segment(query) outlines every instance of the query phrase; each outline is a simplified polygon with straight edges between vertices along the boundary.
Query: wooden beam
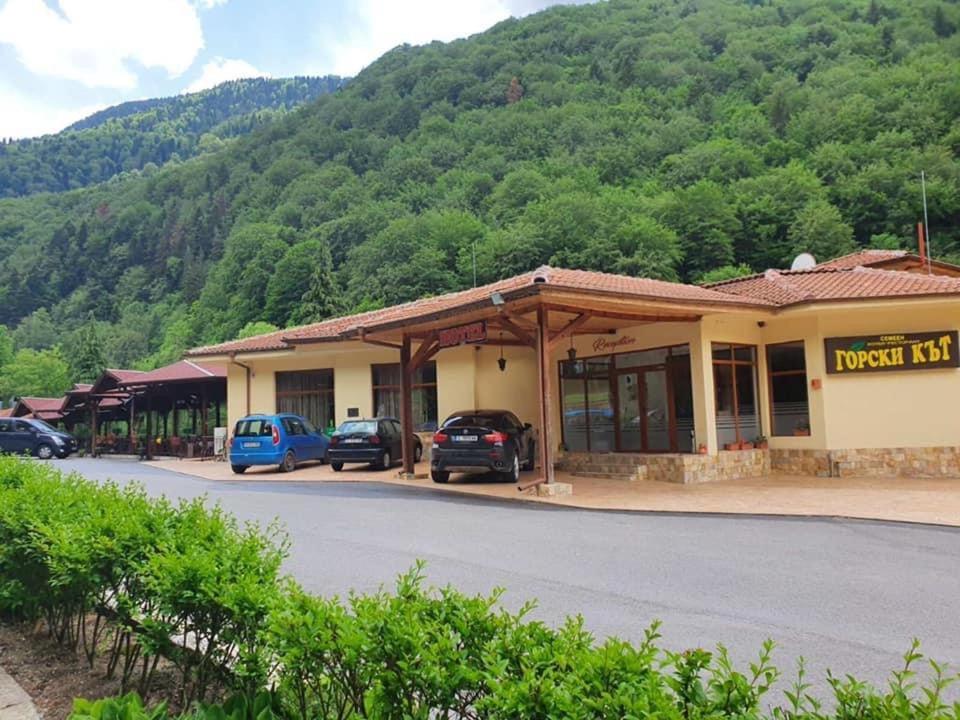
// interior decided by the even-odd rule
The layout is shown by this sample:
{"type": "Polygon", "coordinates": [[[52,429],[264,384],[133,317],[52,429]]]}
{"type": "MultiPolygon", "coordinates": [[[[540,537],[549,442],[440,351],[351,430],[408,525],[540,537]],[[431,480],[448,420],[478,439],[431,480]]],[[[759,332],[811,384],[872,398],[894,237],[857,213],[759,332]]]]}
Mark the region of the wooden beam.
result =
{"type": "Polygon", "coordinates": [[[554,350],[562,340],[569,337],[591,319],[591,315],[585,312],[579,315],[558,331],[551,335],[548,345],[550,351],[554,350]]]}
{"type": "Polygon", "coordinates": [[[401,377],[401,420],[403,474],[408,475],[414,474],[413,448],[412,443],[413,424],[412,401],[412,390],[413,370],[411,360],[411,341],[409,336],[404,335],[400,353],[401,377]]]}
{"type": "Polygon", "coordinates": [[[402,348],[400,344],[366,337],[365,329],[361,328],[360,331],[360,339],[363,343],[385,347],[398,350],[402,348]]]}
{"type": "Polygon", "coordinates": [[[672,315],[624,312],[550,303],[542,306],[550,310],[578,315],[585,312],[589,312],[591,316],[608,319],[633,320],[639,322],[698,322],[701,315],[672,315]]]}
{"type": "MultiPolygon", "coordinates": [[[[436,354],[439,349],[439,342],[437,339],[437,333],[433,331],[420,345],[417,351],[412,357],[409,362],[411,371],[412,372],[419,368],[429,358],[436,354]]],[[[408,337],[407,342],[410,342],[408,337]]]]}
{"type": "Polygon", "coordinates": [[[549,342],[550,338],[549,329],[549,310],[542,306],[538,311],[538,327],[536,347],[538,356],[538,363],[540,426],[540,439],[539,456],[541,467],[541,476],[545,483],[553,483],[554,477],[552,442],[552,364],[550,359],[549,342]]]}
{"type": "Polygon", "coordinates": [[[512,334],[525,344],[531,347],[536,347],[536,338],[527,333],[524,329],[518,326],[511,320],[507,317],[502,315],[499,319],[499,323],[512,334]]]}

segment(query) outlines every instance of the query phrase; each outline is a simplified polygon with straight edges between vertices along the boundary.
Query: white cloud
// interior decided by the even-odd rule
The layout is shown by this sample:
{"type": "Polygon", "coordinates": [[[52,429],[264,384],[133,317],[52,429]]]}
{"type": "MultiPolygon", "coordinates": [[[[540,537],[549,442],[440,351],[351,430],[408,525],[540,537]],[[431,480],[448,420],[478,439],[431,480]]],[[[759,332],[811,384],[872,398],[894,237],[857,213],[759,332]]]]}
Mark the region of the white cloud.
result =
{"type": "Polygon", "coordinates": [[[137,77],[130,65],[131,61],[146,67],[163,69],[172,77],[177,77],[188,69],[204,45],[202,29],[196,7],[186,0],[59,0],[59,13],[41,0],[8,0],[0,11],[0,44],[11,44],[23,66],[32,73],[77,81],[89,87],[105,87],[131,89],[137,87],[137,77]]]}
{"type": "Polygon", "coordinates": [[[26,96],[0,83],[0,107],[4,108],[0,116],[0,138],[23,138],[58,132],[70,124],[104,108],[106,105],[86,105],[71,107],[53,107],[45,100],[26,96]]]}
{"type": "Polygon", "coordinates": [[[261,77],[269,77],[268,73],[259,70],[245,60],[217,57],[205,64],[199,77],[186,88],[186,92],[196,92],[213,87],[226,81],[244,78],[261,77]]]}
{"type": "Polygon", "coordinates": [[[328,72],[349,76],[355,75],[364,67],[395,46],[405,43],[416,45],[428,43],[435,40],[448,41],[482,31],[511,15],[507,2],[500,0],[476,0],[470,3],[445,0],[410,0],[404,3],[393,0],[359,0],[351,5],[356,17],[352,18],[347,27],[329,28],[330,36],[322,39],[325,49],[333,59],[333,66],[328,72]]]}
{"type": "Polygon", "coordinates": [[[207,10],[220,6],[225,5],[229,0],[196,0],[196,5],[202,9],[207,10]]]}

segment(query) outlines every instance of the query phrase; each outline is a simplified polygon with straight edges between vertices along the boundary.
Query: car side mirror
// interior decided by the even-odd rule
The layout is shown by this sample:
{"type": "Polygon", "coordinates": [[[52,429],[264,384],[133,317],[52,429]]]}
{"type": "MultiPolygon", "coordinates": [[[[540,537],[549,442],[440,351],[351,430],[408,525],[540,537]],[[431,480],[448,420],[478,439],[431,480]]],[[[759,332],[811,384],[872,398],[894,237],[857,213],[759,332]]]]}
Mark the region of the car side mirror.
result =
{"type": "Polygon", "coordinates": [[[530,430],[533,428],[532,424],[528,422],[523,424],[523,429],[526,430],[530,430]]]}

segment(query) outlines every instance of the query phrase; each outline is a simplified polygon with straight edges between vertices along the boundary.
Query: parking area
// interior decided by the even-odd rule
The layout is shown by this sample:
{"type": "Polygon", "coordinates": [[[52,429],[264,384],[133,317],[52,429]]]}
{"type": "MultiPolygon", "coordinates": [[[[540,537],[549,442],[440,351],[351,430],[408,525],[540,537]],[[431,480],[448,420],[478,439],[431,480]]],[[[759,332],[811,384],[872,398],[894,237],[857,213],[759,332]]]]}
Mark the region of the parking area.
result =
{"type": "Polygon", "coordinates": [[[336,473],[327,465],[312,463],[302,465],[290,473],[279,473],[275,467],[251,468],[243,475],[234,475],[226,463],[209,461],[161,460],[149,464],[156,467],[213,481],[234,482],[269,481],[315,483],[377,482],[517,501],[535,502],[588,509],[683,513],[843,517],[960,526],[960,479],[846,478],[823,478],[771,474],[765,477],[715,483],[684,485],[651,481],[628,481],[574,476],[559,472],[556,480],[573,484],[574,492],[569,496],[539,497],[531,491],[518,492],[517,485],[499,482],[487,475],[454,475],[447,485],[434,484],[429,478],[429,467],[425,461],[416,465],[416,479],[402,479],[397,470],[379,471],[360,465],[348,466],[336,473]]]}

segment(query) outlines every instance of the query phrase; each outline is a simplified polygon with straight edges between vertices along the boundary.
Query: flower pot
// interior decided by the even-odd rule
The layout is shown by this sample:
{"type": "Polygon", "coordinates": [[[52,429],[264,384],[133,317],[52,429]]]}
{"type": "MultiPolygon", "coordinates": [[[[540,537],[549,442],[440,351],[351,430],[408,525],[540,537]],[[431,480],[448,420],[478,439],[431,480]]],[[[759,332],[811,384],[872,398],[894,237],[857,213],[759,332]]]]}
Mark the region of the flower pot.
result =
{"type": "Polygon", "coordinates": [[[728,451],[737,450],[739,449],[739,443],[735,442],[731,443],[727,443],[724,445],[724,449],[728,451]]]}
{"type": "Polygon", "coordinates": [[[754,448],[753,442],[749,442],[745,441],[740,443],[740,449],[743,450],[750,450],[754,448]]]}
{"type": "Polygon", "coordinates": [[[699,455],[700,454],[704,454],[703,455],[707,454],[707,448],[706,444],[701,443],[698,448],[699,455]]]}
{"type": "Polygon", "coordinates": [[[755,448],[764,450],[768,449],[768,442],[766,441],[762,441],[755,446],[757,447],[755,448]]]}
{"type": "Polygon", "coordinates": [[[810,433],[809,429],[803,430],[805,429],[795,429],[793,434],[795,435],[793,436],[808,436],[811,434],[810,433]]]}

